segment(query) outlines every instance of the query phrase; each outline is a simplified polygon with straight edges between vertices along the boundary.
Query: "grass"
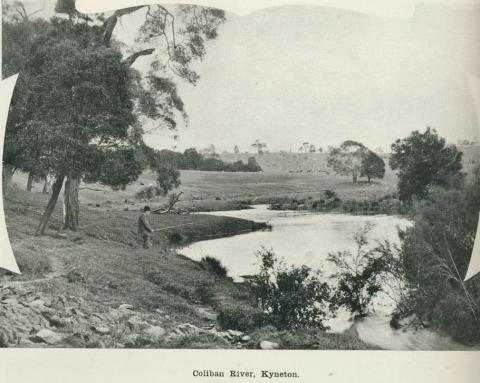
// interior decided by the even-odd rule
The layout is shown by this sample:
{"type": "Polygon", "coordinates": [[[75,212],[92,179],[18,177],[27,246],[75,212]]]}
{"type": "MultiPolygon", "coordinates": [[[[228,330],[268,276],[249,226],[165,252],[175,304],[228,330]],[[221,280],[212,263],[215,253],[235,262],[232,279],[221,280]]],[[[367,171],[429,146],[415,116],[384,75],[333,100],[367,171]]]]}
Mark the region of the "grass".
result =
{"type": "MultiPolygon", "coordinates": [[[[32,288],[42,296],[65,297],[69,300],[81,300],[89,307],[80,307],[80,311],[105,313],[125,303],[132,304],[139,313],[154,313],[160,309],[169,319],[164,325],[167,331],[177,323],[190,323],[200,327],[212,322],[198,313],[197,305],[203,305],[218,313],[229,313],[223,323],[225,328],[232,328],[232,317],[242,317],[239,326],[251,332],[261,322],[251,324],[250,314],[256,312],[252,305],[252,297],[246,285],[234,283],[227,277],[220,277],[207,267],[178,254],[166,234],[156,237],[152,249],[144,250],[136,242],[135,234],[138,212],[118,210],[101,210],[81,205],[81,225],[77,232],[61,231],[61,206],[57,207],[52,218],[52,224],[45,236],[37,237],[33,235],[48,196],[38,193],[29,193],[7,186],[4,190],[4,205],[10,240],[23,274],[16,276],[6,273],[0,274],[0,285],[8,281],[32,282],[32,288]]],[[[232,235],[243,230],[251,230],[254,226],[250,221],[208,215],[151,215],[152,227],[180,226],[175,228],[186,242],[216,236],[232,235]]],[[[232,347],[219,339],[208,335],[191,335],[168,344],[160,343],[155,347],[222,348],[232,347]]],[[[331,347],[346,349],[357,346],[350,340],[338,335],[337,343],[333,342],[331,347]]],[[[293,343],[282,340],[284,346],[303,348],[306,342],[293,343]]],[[[139,343],[137,347],[152,347],[151,343],[139,343]]],[[[329,338],[336,339],[336,335],[324,335],[329,338]]],[[[284,339],[287,333],[281,333],[280,338],[284,339]]],[[[262,316],[256,313],[253,319],[262,316]]],[[[70,331],[67,327],[61,331],[70,331]]]]}
{"type": "MultiPolygon", "coordinates": [[[[181,172],[181,185],[178,190],[183,192],[182,199],[178,206],[199,211],[210,211],[243,209],[248,208],[251,204],[266,203],[272,199],[279,198],[309,198],[318,199],[322,197],[325,190],[333,190],[341,200],[353,199],[362,200],[376,198],[396,192],[397,178],[390,169],[382,180],[375,180],[370,184],[363,180],[354,185],[350,177],[321,173],[299,173],[277,172],[253,173],[209,172],[186,170],[181,172]]],[[[134,196],[142,187],[155,184],[155,174],[146,171],[137,181],[128,186],[125,190],[113,191],[108,187],[96,184],[83,185],[80,195],[80,202],[94,210],[103,211],[128,210],[137,211],[146,204],[156,207],[166,203],[166,197],[159,197],[148,202],[136,201],[134,196]]],[[[26,184],[26,176],[22,174],[15,174],[13,181],[19,188],[24,189],[26,184]]],[[[36,184],[34,190],[41,190],[42,184],[36,184]]]]}

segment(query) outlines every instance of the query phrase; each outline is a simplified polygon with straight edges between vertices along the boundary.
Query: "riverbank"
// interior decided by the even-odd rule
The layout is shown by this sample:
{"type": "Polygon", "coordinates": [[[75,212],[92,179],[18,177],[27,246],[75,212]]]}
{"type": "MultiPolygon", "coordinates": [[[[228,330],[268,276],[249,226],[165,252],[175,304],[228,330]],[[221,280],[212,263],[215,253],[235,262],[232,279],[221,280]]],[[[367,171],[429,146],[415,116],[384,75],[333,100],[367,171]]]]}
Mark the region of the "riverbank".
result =
{"type": "Polygon", "coordinates": [[[263,198],[261,202],[269,205],[270,210],[283,210],[304,211],[328,213],[332,212],[356,215],[375,215],[379,214],[398,215],[404,215],[408,213],[408,208],[400,201],[395,193],[368,197],[363,199],[341,199],[334,191],[326,190],[320,197],[314,198],[310,196],[305,198],[287,197],[263,198]]]}
{"type": "Polygon", "coordinates": [[[52,219],[52,225],[45,236],[35,238],[33,234],[47,197],[39,193],[29,193],[7,187],[4,192],[4,205],[11,244],[23,274],[18,276],[2,271],[0,275],[0,303],[5,316],[0,317],[0,345],[11,347],[103,347],[248,348],[259,348],[263,341],[275,342],[277,348],[371,349],[354,334],[328,334],[314,330],[280,333],[271,328],[247,328],[240,330],[217,318],[225,318],[225,312],[233,312],[238,317],[247,317],[255,311],[248,287],[217,276],[204,266],[181,255],[175,250],[179,245],[211,236],[233,235],[244,230],[254,230],[263,228],[248,220],[199,214],[151,216],[152,226],[159,228],[169,228],[154,238],[154,247],[148,250],[139,248],[135,235],[138,212],[97,210],[81,205],[81,227],[76,233],[61,231],[61,206],[57,208],[52,219]]]}

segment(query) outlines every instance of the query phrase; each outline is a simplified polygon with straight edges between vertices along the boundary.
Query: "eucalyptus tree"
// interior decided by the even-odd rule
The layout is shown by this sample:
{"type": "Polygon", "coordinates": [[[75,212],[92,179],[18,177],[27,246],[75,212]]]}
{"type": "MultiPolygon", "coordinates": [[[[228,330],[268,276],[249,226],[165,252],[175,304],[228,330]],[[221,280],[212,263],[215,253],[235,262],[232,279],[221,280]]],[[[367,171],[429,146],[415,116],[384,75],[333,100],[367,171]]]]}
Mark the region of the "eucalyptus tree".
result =
{"type": "MultiPolygon", "coordinates": [[[[115,11],[108,18],[101,14],[92,19],[77,11],[73,0],[58,0],[56,12],[68,15],[68,19],[54,17],[41,33],[34,33],[31,42],[27,48],[20,86],[16,89],[12,104],[13,112],[9,118],[10,138],[5,144],[15,148],[11,159],[32,158],[45,172],[55,175],[51,197],[37,231],[38,235],[44,233],[65,179],[65,213],[64,228],[76,230],[79,219],[78,193],[81,180],[101,182],[114,187],[122,187],[137,178],[143,168],[135,155],[144,146],[142,123],[147,119],[157,120],[157,126],[174,129],[179,114],[186,119],[183,101],[178,95],[172,75],[194,84],[199,80],[198,74],[190,68],[191,63],[205,55],[205,41],[216,37],[216,29],[225,19],[223,11],[195,6],[178,6],[170,10],[162,6],[139,6],[115,11]],[[121,17],[142,10],[145,14],[137,45],[127,56],[121,50],[121,44],[114,39],[114,29],[121,17]],[[131,67],[141,56],[151,56],[151,70],[143,75],[131,67]]],[[[30,20],[13,21],[20,28],[30,20]]]]}

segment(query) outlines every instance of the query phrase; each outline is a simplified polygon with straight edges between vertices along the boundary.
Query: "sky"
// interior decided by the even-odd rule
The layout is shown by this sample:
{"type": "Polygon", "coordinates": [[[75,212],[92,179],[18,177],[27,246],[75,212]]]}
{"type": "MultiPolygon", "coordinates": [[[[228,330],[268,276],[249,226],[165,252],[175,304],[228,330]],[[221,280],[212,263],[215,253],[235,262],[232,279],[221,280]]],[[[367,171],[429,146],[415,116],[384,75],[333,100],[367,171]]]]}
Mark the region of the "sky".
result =
{"type": "MultiPolygon", "coordinates": [[[[475,112],[475,80],[480,74],[480,6],[423,4],[416,7],[413,17],[407,19],[376,16],[333,8],[309,6],[289,6],[265,9],[243,16],[228,13],[226,22],[219,29],[219,37],[207,45],[207,56],[194,66],[201,78],[195,87],[178,79],[179,94],[183,98],[189,118],[188,127],[180,123],[177,133],[158,129],[146,136],[146,142],[157,148],[175,148],[181,150],[193,146],[200,148],[213,144],[219,150],[232,151],[235,144],[243,151],[253,151],[251,144],[257,139],[268,144],[270,151],[297,149],[304,141],[323,147],[339,144],[347,139],[359,141],[373,149],[381,146],[386,152],[395,139],[405,137],[413,130],[423,130],[428,126],[434,128],[451,143],[465,138],[471,140],[479,137],[479,119],[475,112]]],[[[143,18],[141,12],[123,18],[116,31],[117,37],[127,43],[131,43],[143,18]]],[[[138,60],[137,69],[147,70],[149,57],[138,60]]]]}

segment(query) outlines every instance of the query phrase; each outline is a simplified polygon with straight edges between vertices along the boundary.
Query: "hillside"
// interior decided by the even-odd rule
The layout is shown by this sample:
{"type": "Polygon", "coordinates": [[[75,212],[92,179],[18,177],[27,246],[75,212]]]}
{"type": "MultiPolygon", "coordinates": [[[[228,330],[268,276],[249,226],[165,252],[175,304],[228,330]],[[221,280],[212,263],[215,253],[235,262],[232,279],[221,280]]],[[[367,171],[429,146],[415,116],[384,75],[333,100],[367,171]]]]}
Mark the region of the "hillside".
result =
{"type": "MultiPolygon", "coordinates": [[[[279,153],[266,153],[261,155],[254,153],[241,153],[237,154],[229,153],[221,153],[220,160],[227,162],[233,162],[241,160],[246,163],[249,157],[254,157],[264,172],[279,172],[306,173],[328,173],[332,171],[327,166],[328,153],[299,153],[281,152],[279,153]]],[[[466,171],[470,172],[474,166],[480,164],[480,145],[472,145],[470,146],[458,146],[458,149],[464,153],[463,158],[463,164],[466,171]]],[[[388,165],[388,153],[379,154],[384,160],[386,164],[386,176],[393,172],[388,165]]]]}

